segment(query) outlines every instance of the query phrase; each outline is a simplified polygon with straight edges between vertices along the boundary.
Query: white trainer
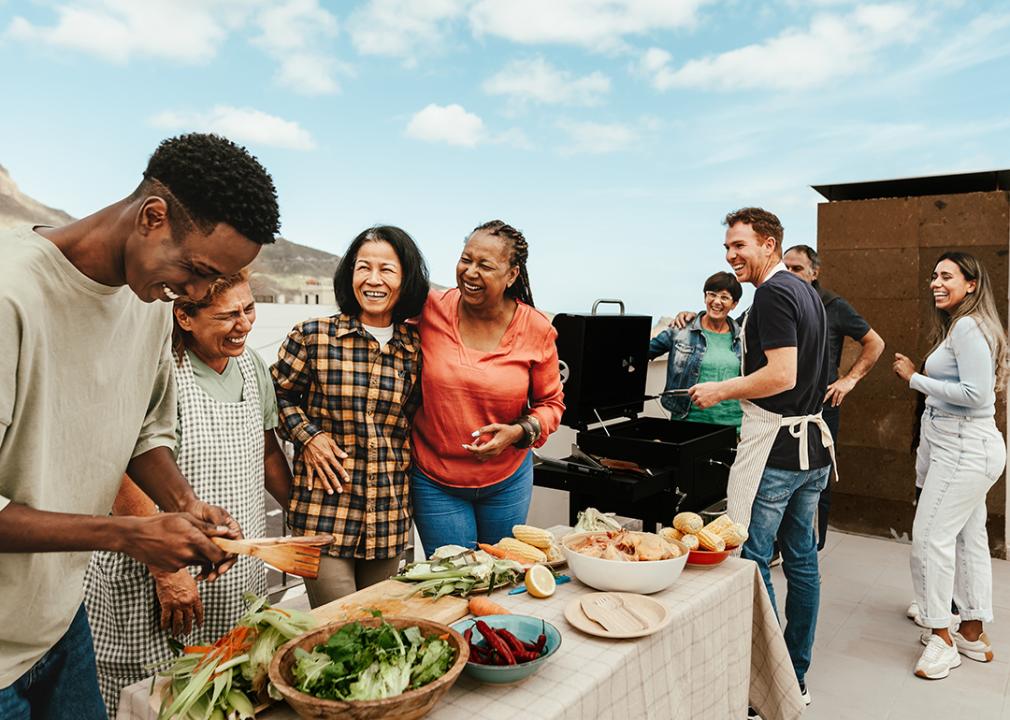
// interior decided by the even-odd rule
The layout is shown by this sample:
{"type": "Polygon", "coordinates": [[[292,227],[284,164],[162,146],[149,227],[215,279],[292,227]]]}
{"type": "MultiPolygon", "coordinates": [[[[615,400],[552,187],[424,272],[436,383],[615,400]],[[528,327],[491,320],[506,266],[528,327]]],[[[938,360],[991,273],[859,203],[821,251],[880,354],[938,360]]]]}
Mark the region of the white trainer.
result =
{"type": "Polygon", "coordinates": [[[961,665],[961,660],[956,645],[948,646],[944,640],[937,635],[932,634],[916,665],[914,675],[926,679],[942,679],[948,676],[951,669],[961,665]]]}
{"type": "Polygon", "coordinates": [[[955,644],[959,653],[970,659],[980,662],[986,663],[992,661],[994,656],[991,644],[984,631],[976,641],[968,641],[958,632],[952,633],[955,644]]]}
{"type": "MultiPolygon", "coordinates": [[[[930,628],[922,623],[920,611],[916,601],[913,601],[906,611],[906,616],[914,622],[917,626],[928,629],[930,628]]],[[[960,624],[961,620],[960,615],[954,612],[951,617],[951,627],[955,628],[960,624]]]]}

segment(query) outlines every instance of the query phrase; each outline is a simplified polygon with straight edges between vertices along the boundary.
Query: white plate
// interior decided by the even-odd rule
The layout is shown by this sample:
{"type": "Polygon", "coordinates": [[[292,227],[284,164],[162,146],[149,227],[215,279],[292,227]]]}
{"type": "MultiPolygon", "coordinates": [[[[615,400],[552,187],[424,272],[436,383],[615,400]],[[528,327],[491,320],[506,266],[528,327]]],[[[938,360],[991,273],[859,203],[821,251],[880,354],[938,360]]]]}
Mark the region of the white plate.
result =
{"type": "Polygon", "coordinates": [[[590,593],[577,596],[568,603],[564,612],[566,620],[577,629],[594,636],[613,639],[627,639],[648,636],[658,631],[667,625],[672,618],[672,614],[667,606],[648,596],[632,593],[590,593]],[[639,631],[624,633],[608,631],[599,624],[586,616],[581,605],[581,601],[603,595],[618,595],[626,605],[633,607],[638,614],[649,621],[648,626],[639,631]]]}

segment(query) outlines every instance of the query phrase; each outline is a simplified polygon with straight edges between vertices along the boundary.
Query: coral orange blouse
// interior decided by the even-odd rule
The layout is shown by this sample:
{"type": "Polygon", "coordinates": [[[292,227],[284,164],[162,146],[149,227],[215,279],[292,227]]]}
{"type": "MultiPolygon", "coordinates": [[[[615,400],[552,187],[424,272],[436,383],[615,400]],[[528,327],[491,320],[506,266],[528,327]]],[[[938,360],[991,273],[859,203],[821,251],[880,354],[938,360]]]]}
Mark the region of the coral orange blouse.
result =
{"type": "Polygon", "coordinates": [[[460,292],[455,288],[443,292],[431,291],[421,316],[421,340],[423,367],[421,375],[422,403],[414,418],[412,433],[413,461],[425,475],[445,485],[470,488],[487,486],[504,480],[517,470],[529,450],[511,447],[485,462],[478,462],[462,445],[473,442],[472,431],[490,423],[508,423],[525,414],[535,415],[541,426],[541,435],[533,447],[540,447],[559,425],[564,408],[558,356],[555,343],[556,331],[544,314],[521,302],[497,349],[487,353],[463,347],[458,328],[460,292]],[[527,411],[528,399],[533,408],[527,411]]]}

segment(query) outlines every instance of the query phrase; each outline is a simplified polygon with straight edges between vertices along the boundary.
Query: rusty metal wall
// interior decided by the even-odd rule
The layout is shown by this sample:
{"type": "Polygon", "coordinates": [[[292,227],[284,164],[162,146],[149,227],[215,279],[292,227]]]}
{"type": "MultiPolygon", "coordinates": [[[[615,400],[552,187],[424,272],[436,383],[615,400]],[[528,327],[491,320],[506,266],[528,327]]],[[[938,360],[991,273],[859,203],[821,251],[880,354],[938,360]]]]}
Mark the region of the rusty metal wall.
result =
{"type": "MultiPolygon", "coordinates": [[[[893,352],[902,352],[919,364],[928,350],[927,337],[933,302],[928,285],[937,255],[952,248],[973,253],[983,261],[992,277],[1002,318],[1007,321],[1008,287],[1008,255],[1010,240],[1010,193],[1000,191],[821,203],[818,208],[818,248],[823,262],[822,283],[847,299],[888,344],[877,366],[864,378],[843,404],[839,442],[840,482],[834,486],[830,524],[843,530],[908,539],[914,514],[914,458],[910,450],[915,426],[916,395],[891,372],[893,352]]],[[[1006,480],[1003,476],[988,494],[990,544],[995,557],[1007,557],[1006,480]]],[[[841,371],[848,370],[858,354],[859,346],[847,340],[841,371]]],[[[1005,435],[1007,414],[1004,397],[997,404],[997,423],[1005,435]]]]}

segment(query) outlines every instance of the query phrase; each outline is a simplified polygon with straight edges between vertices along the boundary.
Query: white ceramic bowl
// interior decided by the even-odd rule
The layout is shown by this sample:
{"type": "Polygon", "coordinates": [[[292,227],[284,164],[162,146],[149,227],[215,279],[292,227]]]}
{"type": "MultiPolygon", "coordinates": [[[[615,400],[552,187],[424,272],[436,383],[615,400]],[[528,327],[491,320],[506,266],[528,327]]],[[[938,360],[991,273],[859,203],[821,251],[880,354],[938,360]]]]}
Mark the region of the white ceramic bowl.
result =
{"type": "Polygon", "coordinates": [[[625,561],[609,560],[587,556],[570,549],[570,545],[586,537],[607,534],[603,532],[583,532],[570,534],[562,539],[562,548],[567,560],[570,572],[580,581],[598,590],[650,594],[667,588],[673,584],[680,575],[688,559],[688,549],[677,541],[672,541],[682,549],[682,555],[673,559],[653,561],[625,561]]]}

